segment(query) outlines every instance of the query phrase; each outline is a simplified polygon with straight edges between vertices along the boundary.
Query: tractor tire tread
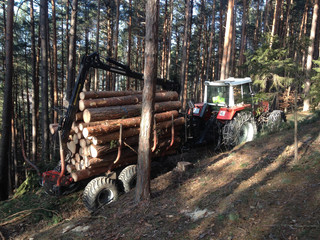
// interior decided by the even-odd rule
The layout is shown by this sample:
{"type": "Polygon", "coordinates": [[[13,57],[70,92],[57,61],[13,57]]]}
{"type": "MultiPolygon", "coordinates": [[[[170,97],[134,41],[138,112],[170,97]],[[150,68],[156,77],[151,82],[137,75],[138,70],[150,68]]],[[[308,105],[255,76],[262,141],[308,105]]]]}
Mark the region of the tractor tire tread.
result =
{"type": "Polygon", "coordinates": [[[86,187],[85,188],[83,194],[83,202],[85,206],[88,210],[89,212],[93,212],[95,211],[102,206],[97,202],[97,198],[100,192],[105,189],[111,190],[113,194],[113,198],[109,203],[118,199],[118,190],[116,184],[115,186],[115,181],[109,178],[101,176],[102,177],[97,177],[90,181],[86,187]]]}
{"type": "Polygon", "coordinates": [[[136,179],[137,173],[137,166],[135,165],[130,165],[126,167],[120,172],[118,179],[122,182],[124,190],[126,193],[130,191],[133,187],[133,181],[137,180],[136,179]]]}

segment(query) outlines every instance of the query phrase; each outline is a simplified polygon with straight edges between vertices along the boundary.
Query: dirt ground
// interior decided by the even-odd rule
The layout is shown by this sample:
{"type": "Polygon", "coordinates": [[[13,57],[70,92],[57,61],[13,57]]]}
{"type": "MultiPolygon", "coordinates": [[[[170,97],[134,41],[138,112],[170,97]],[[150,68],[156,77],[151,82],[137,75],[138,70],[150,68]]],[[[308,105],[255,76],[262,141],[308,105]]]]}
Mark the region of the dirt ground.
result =
{"type": "Polygon", "coordinates": [[[52,216],[60,216],[55,223],[48,224],[48,220],[42,220],[36,224],[32,224],[28,219],[34,213],[26,211],[29,215],[0,223],[0,239],[144,239],[286,239],[320,239],[320,119],[306,124],[299,126],[299,159],[294,161],[294,151],[293,132],[292,128],[260,137],[252,142],[241,145],[232,150],[219,153],[211,153],[209,148],[201,148],[179,155],[179,161],[191,161],[195,166],[186,172],[170,171],[159,176],[152,180],[152,198],[149,203],[145,202],[138,205],[134,203],[134,191],[121,195],[118,201],[105,206],[91,216],[81,204],[81,191],[72,195],[73,205],[66,205],[70,198],[59,200],[61,205],[57,214],[52,209],[52,216]]]}

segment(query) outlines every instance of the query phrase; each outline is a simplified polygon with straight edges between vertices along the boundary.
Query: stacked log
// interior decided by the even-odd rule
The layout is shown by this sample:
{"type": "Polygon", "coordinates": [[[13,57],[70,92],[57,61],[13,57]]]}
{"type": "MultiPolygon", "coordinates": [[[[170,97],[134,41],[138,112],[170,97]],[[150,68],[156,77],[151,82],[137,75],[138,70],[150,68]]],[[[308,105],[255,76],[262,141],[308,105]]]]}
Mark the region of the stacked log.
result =
{"type": "MultiPolygon", "coordinates": [[[[121,166],[125,166],[132,163],[136,163],[140,130],[142,93],[135,91],[124,91],[118,92],[108,91],[94,92],[80,92],[79,111],[76,115],[75,121],[72,125],[72,129],[67,144],[71,157],[67,163],[66,169],[71,175],[75,181],[79,181],[83,179],[107,172],[121,166]]],[[[179,136],[180,131],[184,124],[184,118],[179,116],[178,112],[181,107],[177,92],[162,91],[155,94],[155,107],[153,139],[153,156],[161,156],[176,153],[177,148],[181,140],[179,136]]],[[[50,129],[53,133],[57,126],[53,125],[50,129]]]]}

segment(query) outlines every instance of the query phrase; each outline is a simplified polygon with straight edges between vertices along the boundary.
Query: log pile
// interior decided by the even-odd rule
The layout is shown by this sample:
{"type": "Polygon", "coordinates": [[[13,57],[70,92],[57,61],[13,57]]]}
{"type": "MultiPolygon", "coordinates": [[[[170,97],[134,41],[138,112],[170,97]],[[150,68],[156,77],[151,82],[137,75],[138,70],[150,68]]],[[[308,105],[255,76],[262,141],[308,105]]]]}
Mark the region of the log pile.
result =
{"type": "MultiPolygon", "coordinates": [[[[142,92],[122,91],[121,92],[109,91],[93,92],[80,92],[79,110],[73,124],[67,147],[71,154],[71,158],[68,159],[66,169],[71,175],[75,182],[83,179],[107,172],[121,166],[125,166],[129,164],[136,163],[137,159],[138,144],[140,129],[142,92]]],[[[155,107],[152,156],[159,156],[175,154],[181,140],[179,136],[180,131],[185,122],[183,117],[179,117],[178,111],[181,107],[181,103],[178,100],[178,93],[169,91],[156,92],[155,99],[155,107]]]]}

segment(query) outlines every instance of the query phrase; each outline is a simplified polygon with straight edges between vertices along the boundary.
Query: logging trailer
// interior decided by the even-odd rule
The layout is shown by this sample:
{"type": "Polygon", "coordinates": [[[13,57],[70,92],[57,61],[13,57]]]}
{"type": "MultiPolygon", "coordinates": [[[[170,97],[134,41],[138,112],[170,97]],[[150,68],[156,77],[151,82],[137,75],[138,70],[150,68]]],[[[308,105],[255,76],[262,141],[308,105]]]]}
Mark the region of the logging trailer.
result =
{"type": "MultiPolygon", "coordinates": [[[[82,58],[80,69],[65,116],[61,118],[59,124],[51,125],[50,131],[58,137],[60,156],[60,162],[54,170],[47,171],[42,174],[37,170],[41,178],[41,184],[47,193],[54,195],[64,195],[77,190],[80,182],[88,182],[83,193],[83,203],[91,213],[100,207],[117,199],[119,190],[127,192],[134,187],[136,178],[137,147],[140,128],[141,92],[126,91],[120,92],[82,92],[87,75],[91,68],[104,70],[143,81],[143,74],[132,71],[129,67],[111,59],[107,58],[106,63],[101,61],[97,52],[82,58]]],[[[229,78],[230,79],[211,82],[205,82],[204,103],[194,104],[190,101],[186,112],[182,114],[178,112],[182,104],[178,101],[179,83],[157,79],[157,85],[161,85],[163,90],[155,93],[155,111],[152,152],[154,157],[176,154],[183,144],[185,149],[192,145],[207,143],[211,143],[213,151],[221,146],[231,148],[241,143],[253,140],[257,132],[257,122],[264,122],[270,127],[278,127],[282,119],[285,119],[283,112],[277,110],[273,111],[267,102],[253,104],[253,95],[250,78],[237,79],[229,78]]],[[[24,155],[26,161],[35,167],[24,155]]]]}

